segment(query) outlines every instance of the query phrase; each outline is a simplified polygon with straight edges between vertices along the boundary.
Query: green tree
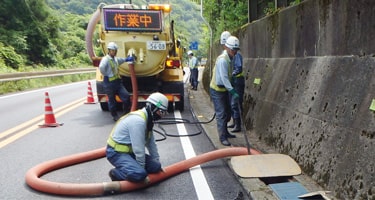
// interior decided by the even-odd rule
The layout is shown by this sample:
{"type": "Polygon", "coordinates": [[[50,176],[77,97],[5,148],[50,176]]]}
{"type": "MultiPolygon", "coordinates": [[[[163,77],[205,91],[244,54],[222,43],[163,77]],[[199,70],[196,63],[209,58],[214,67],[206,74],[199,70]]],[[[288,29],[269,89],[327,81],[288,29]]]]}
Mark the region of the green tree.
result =
{"type": "Polygon", "coordinates": [[[55,63],[55,46],[50,39],[59,37],[58,27],[59,23],[55,16],[51,15],[49,8],[43,1],[35,0],[4,0],[0,9],[0,21],[2,25],[0,29],[1,41],[5,44],[14,47],[16,52],[27,56],[27,60],[32,63],[51,64],[55,63]]]}
{"type": "Polygon", "coordinates": [[[0,63],[2,63],[13,68],[14,69],[18,69],[18,66],[22,64],[24,61],[23,57],[15,52],[15,49],[11,46],[6,46],[2,43],[0,41],[0,63]]]}
{"type": "MultiPolygon", "coordinates": [[[[0,59],[1,64],[16,69],[23,65],[53,66],[56,65],[67,67],[73,66],[80,63],[89,63],[88,57],[85,51],[85,36],[87,24],[92,14],[103,0],[47,0],[43,1],[37,0],[2,0],[2,6],[0,6],[0,41],[3,45],[0,49],[0,59]]],[[[209,41],[207,28],[203,27],[203,22],[200,17],[199,8],[197,4],[193,3],[189,0],[168,0],[172,6],[172,12],[169,19],[175,21],[175,36],[181,41],[183,46],[188,47],[190,42],[194,41],[198,41],[200,46],[197,55],[206,54],[209,44],[204,41],[209,41]]],[[[133,3],[139,6],[147,4],[147,2],[154,3],[165,3],[165,0],[132,0],[133,3]]],[[[129,0],[106,0],[105,4],[125,3],[129,3],[129,0]]]]}
{"type": "Polygon", "coordinates": [[[226,30],[232,33],[236,32],[241,26],[247,23],[248,19],[248,0],[203,0],[204,14],[205,18],[207,19],[213,31],[214,41],[219,41],[221,33],[226,30]]]}

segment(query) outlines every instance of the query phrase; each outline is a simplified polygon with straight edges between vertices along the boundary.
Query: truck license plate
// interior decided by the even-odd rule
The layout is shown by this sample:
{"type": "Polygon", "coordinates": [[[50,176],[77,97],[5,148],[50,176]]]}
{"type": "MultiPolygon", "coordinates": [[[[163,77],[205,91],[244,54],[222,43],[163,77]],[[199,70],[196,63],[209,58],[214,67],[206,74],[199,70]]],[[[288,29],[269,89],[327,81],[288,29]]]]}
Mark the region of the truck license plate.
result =
{"type": "Polygon", "coordinates": [[[147,41],[147,49],[150,50],[166,50],[166,42],[164,41],[147,41]]]}

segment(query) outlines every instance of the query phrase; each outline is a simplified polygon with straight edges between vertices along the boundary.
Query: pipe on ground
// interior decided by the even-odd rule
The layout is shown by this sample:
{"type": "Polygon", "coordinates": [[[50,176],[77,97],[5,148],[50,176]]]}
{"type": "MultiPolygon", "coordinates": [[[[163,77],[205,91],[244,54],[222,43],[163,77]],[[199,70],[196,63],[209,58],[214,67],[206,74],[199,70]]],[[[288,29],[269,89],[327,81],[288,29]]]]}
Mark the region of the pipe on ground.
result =
{"type": "MultiPolygon", "coordinates": [[[[69,183],[62,183],[44,180],[39,177],[52,171],[73,165],[105,157],[105,148],[101,148],[96,150],[81,153],[59,158],[42,163],[34,167],[27,171],[25,179],[27,184],[34,189],[46,193],[68,196],[98,196],[115,193],[123,193],[147,187],[185,171],[193,167],[213,160],[233,156],[248,155],[248,151],[247,148],[241,147],[235,147],[231,148],[228,148],[217,150],[202,154],[192,158],[178,162],[167,167],[165,167],[163,171],[155,174],[149,174],[149,184],[126,181],[118,181],[99,183],[89,183],[85,184],[69,183]]],[[[251,154],[259,154],[259,152],[251,148],[251,154]]]]}

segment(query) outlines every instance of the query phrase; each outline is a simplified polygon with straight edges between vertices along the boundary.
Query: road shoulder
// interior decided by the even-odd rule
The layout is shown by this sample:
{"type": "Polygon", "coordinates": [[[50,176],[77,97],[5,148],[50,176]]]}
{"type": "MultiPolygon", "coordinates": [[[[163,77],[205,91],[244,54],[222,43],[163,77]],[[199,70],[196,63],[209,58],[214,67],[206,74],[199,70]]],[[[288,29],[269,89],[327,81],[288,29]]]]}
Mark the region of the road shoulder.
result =
{"type": "MultiPolygon", "coordinates": [[[[200,122],[207,122],[211,120],[214,115],[214,109],[210,97],[200,84],[197,91],[192,90],[188,89],[188,97],[191,105],[194,111],[195,115],[200,122]]],[[[258,178],[242,178],[238,177],[239,181],[252,199],[267,199],[269,200],[278,199],[274,193],[269,186],[258,178]]],[[[216,125],[216,120],[214,119],[209,123],[205,123],[201,125],[214,145],[216,149],[227,148],[220,143],[217,132],[216,125]]],[[[246,133],[252,148],[256,149],[264,153],[279,153],[270,147],[264,144],[256,138],[256,134],[246,130],[246,133]]],[[[324,190],[320,186],[313,181],[310,177],[304,174],[292,177],[297,181],[303,185],[307,190],[311,192],[324,190]]],[[[241,133],[236,133],[237,138],[233,139],[229,139],[233,146],[238,146],[246,147],[243,132],[239,132],[241,133]]],[[[230,158],[225,159],[230,168],[230,158]]]]}

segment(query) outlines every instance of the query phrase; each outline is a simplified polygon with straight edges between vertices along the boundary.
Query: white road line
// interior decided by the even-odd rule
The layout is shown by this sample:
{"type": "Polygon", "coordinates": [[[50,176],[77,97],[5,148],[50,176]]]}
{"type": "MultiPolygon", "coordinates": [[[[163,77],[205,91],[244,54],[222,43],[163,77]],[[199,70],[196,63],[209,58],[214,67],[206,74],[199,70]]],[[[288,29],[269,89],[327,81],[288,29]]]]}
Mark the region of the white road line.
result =
{"type": "MultiPolygon", "coordinates": [[[[199,165],[190,169],[190,172],[198,199],[205,200],[213,200],[214,198],[208,184],[206,179],[200,166],[199,165]]],[[[196,155],[190,140],[189,137],[180,137],[180,139],[186,159],[188,159],[196,156],[196,155]]],[[[180,135],[187,135],[187,132],[185,127],[183,123],[178,123],[177,126],[178,131],[180,135]]],[[[179,111],[175,111],[174,114],[175,118],[181,118],[181,115],[179,111]]]]}
{"type": "MultiPolygon", "coordinates": [[[[61,85],[54,86],[46,88],[42,88],[29,91],[18,92],[13,94],[8,94],[10,95],[5,94],[4,96],[0,96],[0,99],[4,99],[8,98],[15,97],[22,95],[33,93],[39,92],[43,91],[43,92],[47,90],[48,89],[63,88],[68,86],[81,84],[85,82],[91,81],[93,80],[89,80],[87,81],[83,81],[77,82],[61,85]]],[[[92,82],[91,84],[93,84],[92,82]]]]}

